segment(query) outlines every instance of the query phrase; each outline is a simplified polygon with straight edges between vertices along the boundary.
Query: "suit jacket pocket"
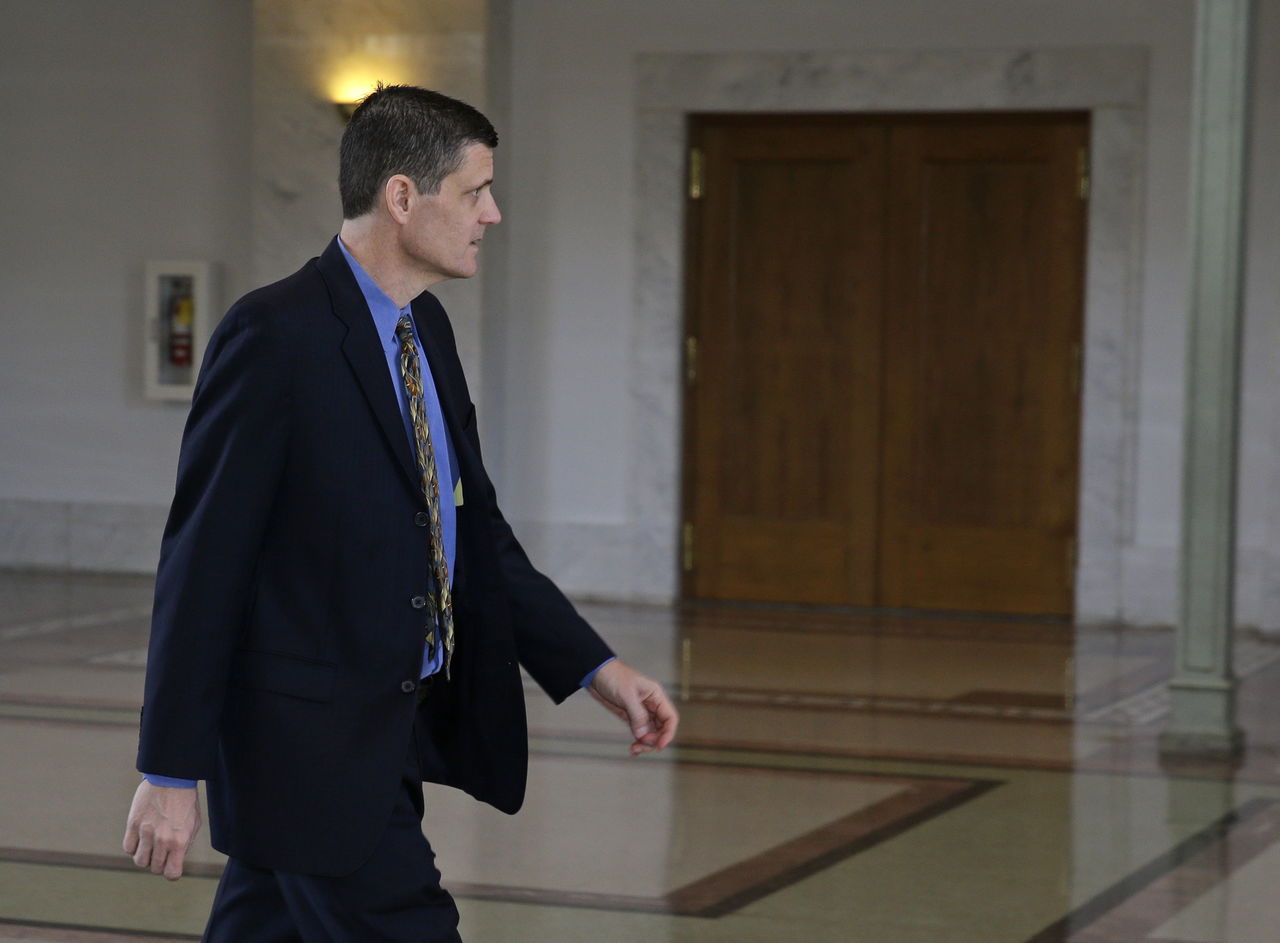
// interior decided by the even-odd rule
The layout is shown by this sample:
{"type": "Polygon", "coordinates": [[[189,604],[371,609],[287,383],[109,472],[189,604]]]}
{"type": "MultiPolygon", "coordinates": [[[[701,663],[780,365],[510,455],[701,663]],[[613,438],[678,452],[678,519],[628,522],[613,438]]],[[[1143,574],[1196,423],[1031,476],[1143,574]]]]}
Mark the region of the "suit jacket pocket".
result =
{"type": "Polygon", "coordinates": [[[336,665],[278,653],[250,650],[238,650],[234,656],[229,683],[236,687],[268,691],[313,701],[325,702],[332,698],[335,680],[336,665]]]}

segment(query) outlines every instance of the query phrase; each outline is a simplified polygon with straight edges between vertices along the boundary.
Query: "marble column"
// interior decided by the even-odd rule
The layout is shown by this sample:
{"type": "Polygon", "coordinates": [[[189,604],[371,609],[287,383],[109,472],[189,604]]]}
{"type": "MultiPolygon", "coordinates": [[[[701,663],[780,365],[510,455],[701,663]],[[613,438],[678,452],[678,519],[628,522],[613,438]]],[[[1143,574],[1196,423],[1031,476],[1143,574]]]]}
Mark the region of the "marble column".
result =
{"type": "Polygon", "coordinates": [[[1198,0],[1192,141],[1191,295],[1185,435],[1180,617],[1177,631],[1176,670],[1170,685],[1172,716],[1160,739],[1161,755],[1171,758],[1187,754],[1232,757],[1241,751],[1243,738],[1235,717],[1236,682],[1232,663],[1233,603],[1240,396],[1240,341],[1243,238],[1242,218],[1248,103],[1249,48],[1252,0],[1198,0]]]}

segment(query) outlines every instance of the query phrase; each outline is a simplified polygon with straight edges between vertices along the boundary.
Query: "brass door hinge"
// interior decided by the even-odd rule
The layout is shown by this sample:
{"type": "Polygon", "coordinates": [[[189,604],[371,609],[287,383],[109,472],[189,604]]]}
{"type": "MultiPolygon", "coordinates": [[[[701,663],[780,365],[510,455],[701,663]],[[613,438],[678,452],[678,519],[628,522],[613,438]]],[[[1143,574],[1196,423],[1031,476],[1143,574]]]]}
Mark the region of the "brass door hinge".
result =
{"type": "Polygon", "coordinates": [[[688,385],[692,385],[697,381],[698,367],[698,341],[696,337],[689,335],[686,339],[686,346],[685,350],[686,360],[686,380],[688,385]]]}
{"type": "Polygon", "coordinates": [[[1084,146],[1078,149],[1077,169],[1078,173],[1078,194],[1080,199],[1085,201],[1089,199],[1091,191],[1091,169],[1088,151],[1084,146]]]}
{"type": "Polygon", "coordinates": [[[702,199],[704,190],[704,157],[703,152],[700,148],[694,147],[689,150],[689,199],[694,200],[702,199]]]}
{"type": "Polygon", "coordinates": [[[683,525],[682,540],[682,567],[685,572],[689,572],[693,570],[695,561],[694,554],[694,524],[687,522],[683,525]]]}

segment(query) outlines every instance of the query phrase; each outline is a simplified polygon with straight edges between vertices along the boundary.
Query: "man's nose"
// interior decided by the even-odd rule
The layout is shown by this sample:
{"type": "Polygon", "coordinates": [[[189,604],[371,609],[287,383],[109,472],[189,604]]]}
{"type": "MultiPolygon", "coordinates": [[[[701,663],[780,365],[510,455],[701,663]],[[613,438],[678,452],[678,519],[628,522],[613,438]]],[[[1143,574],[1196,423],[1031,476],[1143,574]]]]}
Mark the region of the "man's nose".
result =
{"type": "Polygon", "coordinates": [[[495,199],[490,193],[488,201],[488,205],[480,220],[483,224],[495,224],[501,221],[502,216],[495,199]]]}

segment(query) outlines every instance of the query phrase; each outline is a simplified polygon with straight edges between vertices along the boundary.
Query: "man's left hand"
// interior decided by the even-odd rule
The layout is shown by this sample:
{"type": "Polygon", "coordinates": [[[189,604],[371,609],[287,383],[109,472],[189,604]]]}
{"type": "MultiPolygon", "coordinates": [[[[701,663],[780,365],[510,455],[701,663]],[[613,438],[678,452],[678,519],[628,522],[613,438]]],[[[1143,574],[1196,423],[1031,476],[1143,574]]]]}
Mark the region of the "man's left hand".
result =
{"type": "Polygon", "coordinates": [[[634,756],[665,748],[674,738],[679,719],[676,709],[659,683],[616,659],[599,668],[588,690],[594,698],[629,725],[634,739],[629,752],[634,756]]]}

